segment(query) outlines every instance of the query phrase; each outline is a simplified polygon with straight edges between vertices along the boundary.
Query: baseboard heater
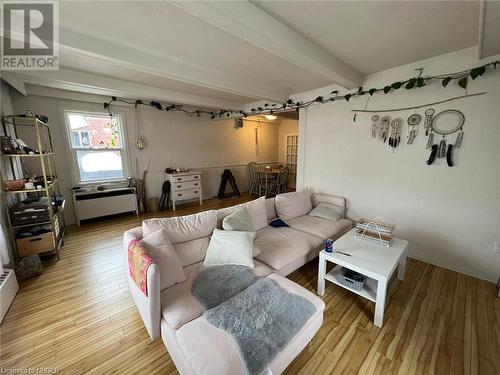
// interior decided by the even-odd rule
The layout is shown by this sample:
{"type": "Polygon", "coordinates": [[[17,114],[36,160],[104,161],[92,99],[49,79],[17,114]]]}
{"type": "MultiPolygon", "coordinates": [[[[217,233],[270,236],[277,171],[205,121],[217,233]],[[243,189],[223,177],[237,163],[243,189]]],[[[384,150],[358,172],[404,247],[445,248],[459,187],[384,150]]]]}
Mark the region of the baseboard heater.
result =
{"type": "Polygon", "coordinates": [[[14,270],[10,269],[2,269],[1,264],[0,265],[0,270],[3,274],[0,274],[0,324],[1,324],[11,304],[19,289],[16,277],[14,270]]]}
{"type": "Polygon", "coordinates": [[[137,213],[137,202],[135,192],[133,188],[116,188],[99,191],[74,191],[73,196],[78,226],[84,220],[97,218],[121,213],[132,212],[137,213]]]}

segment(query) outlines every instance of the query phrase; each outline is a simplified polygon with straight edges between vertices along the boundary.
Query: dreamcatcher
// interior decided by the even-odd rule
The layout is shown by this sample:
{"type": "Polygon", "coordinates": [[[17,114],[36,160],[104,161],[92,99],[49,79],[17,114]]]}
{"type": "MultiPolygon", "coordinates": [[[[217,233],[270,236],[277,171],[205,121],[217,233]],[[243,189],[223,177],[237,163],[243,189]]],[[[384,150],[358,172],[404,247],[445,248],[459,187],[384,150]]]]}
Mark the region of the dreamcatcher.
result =
{"type": "Polygon", "coordinates": [[[415,114],[410,115],[407,120],[408,126],[408,135],[407,144],[412,144],[418,133],[418,126],[421,121],[421,117],[420,115],[415,113],[415,114]]]}
{"type": "Polygon", "coordinates": [[[431,147],[431,153],[426,164],[431,165],[434,161],[436,157],[441,158],[445,158],[449,167],[453,167],[453,152],[454,148],[460,148],[464,136],[463,127],[465,120],[463,113],[457,110],[445,110],[432,117],[434,113],[434,109],[429,109],[425,111],[427,122],[427,117],[430,116],[430,126],[426,131],[428,134],[427,148],[431,147]],[[447,144],[446,136],[457,133],[454,144],[447,144]],[[433,143],[433,133],[443,136],[438,145],[433,143]]]}
{"type": "Polygon", "coordinates": [[[372,129],[371,127],[372,134],[372,138],[376,138],[377,134],[378,126],[379,117],[378,115],[374,115],[371,117],[372,123],[372,129]]]}
{"type": "Polygon", "coordinates": [[[390,116],[383,116],[380,120],[379,124],[378,125],[378,136],[380,140],[384,143],[386,142],[388,136],[389,128],[389,124],[391,119],[390,116]]]}
{"type": "Polygon", "coordinates": [[[390,134],[388,144],[394,149],[395,149],[399,146],[401,137],[401,124],[402,122],[400,118],[396,118],[391,121],[390,126],[390,134]]]}

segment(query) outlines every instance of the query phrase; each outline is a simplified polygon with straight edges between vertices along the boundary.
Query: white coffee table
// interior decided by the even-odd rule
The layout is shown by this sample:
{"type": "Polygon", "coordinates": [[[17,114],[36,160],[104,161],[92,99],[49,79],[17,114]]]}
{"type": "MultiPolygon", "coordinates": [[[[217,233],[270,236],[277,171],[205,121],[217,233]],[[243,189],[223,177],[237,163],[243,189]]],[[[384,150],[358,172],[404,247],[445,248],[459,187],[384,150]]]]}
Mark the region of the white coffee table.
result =
{"type": "Polygon", "coordinates": [[[390,246],[388,247],[354,237],[356,229],[353,229],[334,242],[334,253],[328,253],[321,251],[319,257],[318,290],[318,294],[323,296],[325,291],[325,279],[374,302],[375,308],[374,325],[381,327],[383,323],[387,284],[393,273],[399,264],[398,279],[403,280],[404,278],[408,241],[394,238],[390,246]],[[340,283],[340,267],[344,267],[360,273],[368,277],[362,290],[355,290],[340,283]],[[326,261],[337,264],[330,272],[326,273],[326,261]],[[352,255],[348,256],[338,253],[337,251],[352,255]]]}

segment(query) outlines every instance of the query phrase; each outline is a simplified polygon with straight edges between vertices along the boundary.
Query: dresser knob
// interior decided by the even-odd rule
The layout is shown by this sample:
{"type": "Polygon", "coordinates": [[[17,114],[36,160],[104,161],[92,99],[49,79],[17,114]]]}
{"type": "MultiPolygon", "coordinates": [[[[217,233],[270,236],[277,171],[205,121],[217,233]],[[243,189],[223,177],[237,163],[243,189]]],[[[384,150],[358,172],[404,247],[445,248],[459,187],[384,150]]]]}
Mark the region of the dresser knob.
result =
{"type": "Polygon", "coordinates": [[[195,194],[199,193],[197,192],[199,191],[194,191],[195,194]]]}
{"type": "Polygon", "coordinates": [[[194,186],[198,186],[198,183],[194,183],[194,186]]]}
{"type": "Polygon", "coordinates": [[[177,181],[181,181],[183,179],[181,178],[177,178],[177,181]]]}
{"type": "Polygon", "coordinates": [[[177,185],[177,188],[181,188],[183,186],[181,185],[177,185]]]}

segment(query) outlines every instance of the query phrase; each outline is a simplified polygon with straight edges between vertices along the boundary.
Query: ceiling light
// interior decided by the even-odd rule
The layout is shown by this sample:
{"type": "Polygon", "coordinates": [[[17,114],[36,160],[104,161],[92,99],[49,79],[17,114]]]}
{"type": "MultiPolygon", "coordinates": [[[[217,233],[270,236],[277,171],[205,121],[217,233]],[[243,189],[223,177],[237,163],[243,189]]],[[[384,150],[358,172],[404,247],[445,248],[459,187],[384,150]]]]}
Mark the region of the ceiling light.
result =
{"type": "Polygon", "coordinates": [[[266,119],[271,120],[276,120],[277,118],[277,116],[273,115],[265,115],[266,119]]]}

